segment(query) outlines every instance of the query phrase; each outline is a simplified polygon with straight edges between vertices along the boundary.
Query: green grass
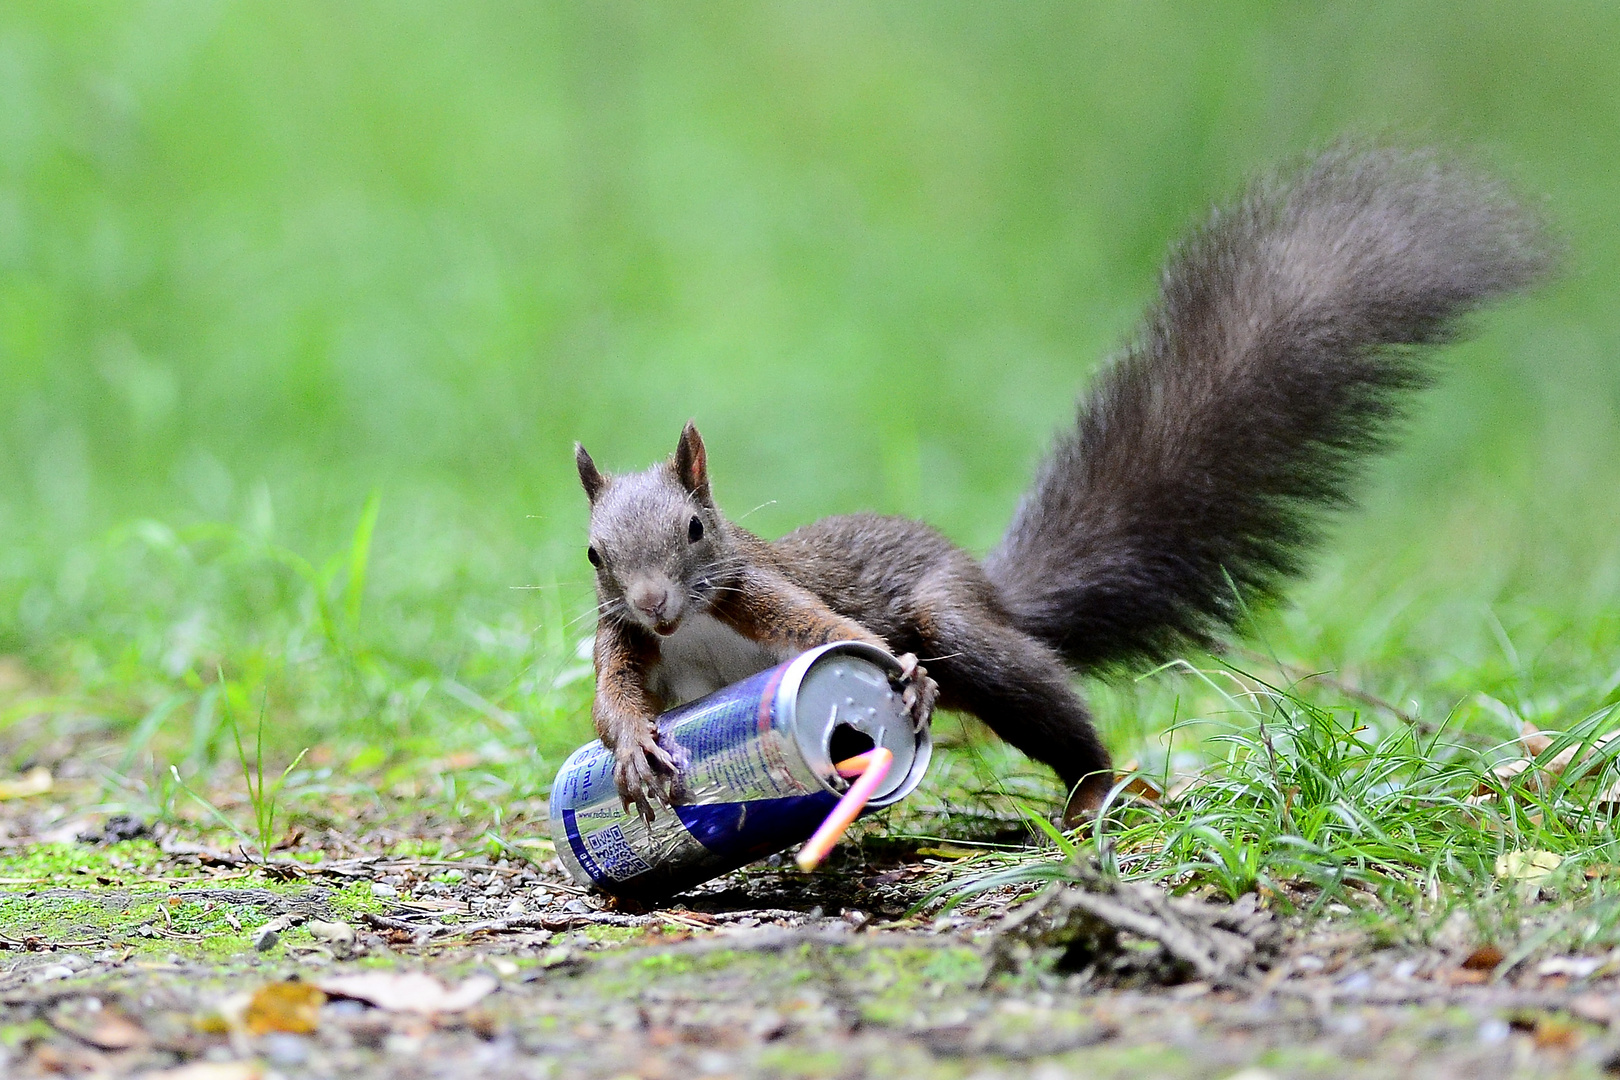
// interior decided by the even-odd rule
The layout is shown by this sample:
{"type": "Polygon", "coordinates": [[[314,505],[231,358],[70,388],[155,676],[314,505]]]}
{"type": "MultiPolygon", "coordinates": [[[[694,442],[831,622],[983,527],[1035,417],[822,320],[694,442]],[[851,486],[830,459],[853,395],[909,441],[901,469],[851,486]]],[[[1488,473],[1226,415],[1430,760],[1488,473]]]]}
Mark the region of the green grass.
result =
{"type": "MultiPolygon", "coordinates": [[[[568,452],[577,437],[610,469],[665,455],[688,416],[706,431],[719,498],[767,536],[825,513],[864,508],[921,515],[977,550],[994,542],[1046,441],[1099,359],[1133,324],[1167,244],[1250,171],[1348,130],[1461,146],[1538,195],[1571,241],[1571,274],[1533,299],[1481,318],[1479,339],[1450,351],[1451,369],[1289,606],[1256,621],[1254,648],[1376,694],[1442,734],[1421,736],[1330,689],[1242,662],[1278,688],[1240,694],[1209,658],[1091,693],[1115,753],[1151,770],[1217,761],[1216,781],[1163,814],[1125,813],[1110,841],[1127,870],[1231,892],[1298,879],[1410,905],[1497,894],[1495,855],[1532,846],[1568,856],[1570,869],[1611,858],[1612,826],[1586,800],[1594,780],[1526,802],[1463,803],[1522,720],[1585,738],[1620,704],[1620,307],[1618,11],[1606,3],[1286,5],[875,4],[556,7],[290,4],[89,6],[40,1],[0,10],[0,658],[0,721],[8,767],[48,761],[63,742],[101,746],[79,762],[107,806],[175,814],[190,804],[179,784],[238,782],[310,756],[234,821],[269,844],[269,807],[317,817],[328,800],[399,797],[504,839],[508,816],[537,806],[564,754],[590,735],[584,511],[568,452]],[[263,706],[264,745],[250,764],[232,732],[263,706]]],[[[913,804],[979,791],[995,806],[1055,804],[1051,779],[968,728],[913,804]]]]}

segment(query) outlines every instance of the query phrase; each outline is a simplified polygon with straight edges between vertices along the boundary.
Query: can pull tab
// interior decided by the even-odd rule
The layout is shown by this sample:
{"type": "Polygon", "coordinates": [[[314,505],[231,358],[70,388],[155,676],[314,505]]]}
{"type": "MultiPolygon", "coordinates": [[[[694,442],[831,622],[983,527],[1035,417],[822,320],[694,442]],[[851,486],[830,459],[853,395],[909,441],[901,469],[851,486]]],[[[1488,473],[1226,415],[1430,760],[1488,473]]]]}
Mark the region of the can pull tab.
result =
{"type": "Polygon", "coordinates": [[[796,862],[800,869],[807,872],[820,864],[872,797],[886,776],[893,761],[893,753],[882,746],[839,762],[834,767],[842,777],[858,776],[847,792],[842,796],[829,815],[796,855],[796,862]]]}

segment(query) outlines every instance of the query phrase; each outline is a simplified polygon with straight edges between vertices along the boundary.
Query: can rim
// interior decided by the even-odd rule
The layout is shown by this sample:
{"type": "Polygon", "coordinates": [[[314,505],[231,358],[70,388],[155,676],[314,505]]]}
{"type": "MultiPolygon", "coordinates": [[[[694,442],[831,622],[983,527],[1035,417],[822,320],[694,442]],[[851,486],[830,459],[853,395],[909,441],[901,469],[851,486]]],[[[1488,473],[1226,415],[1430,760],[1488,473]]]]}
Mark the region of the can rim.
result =
{"type": "MultiPolygon", "coordinates": [[[[863,641],[836,641],[807,650],[790,662],[779,683],[772,704],[773,714],[782,715],[780,711],[783,705],[794,709],[803,681],[813,667],[830,654],[852,655],[872,662],[894,676],[901,672],[899,661],[887,650],[863,641]]],[[[932,757],[931,715],[916,733],[917,743],[909,770],[901,783],[884,795],[872,798],[867,805],[869,811],[890,806],[907,796],[920,784],[932,757]]],[[[837,796],[844,792],[817,771],[813,777],[824,790],[837,796]]],[[[795,727],[802,719],[795,716],[795,727]]]]}

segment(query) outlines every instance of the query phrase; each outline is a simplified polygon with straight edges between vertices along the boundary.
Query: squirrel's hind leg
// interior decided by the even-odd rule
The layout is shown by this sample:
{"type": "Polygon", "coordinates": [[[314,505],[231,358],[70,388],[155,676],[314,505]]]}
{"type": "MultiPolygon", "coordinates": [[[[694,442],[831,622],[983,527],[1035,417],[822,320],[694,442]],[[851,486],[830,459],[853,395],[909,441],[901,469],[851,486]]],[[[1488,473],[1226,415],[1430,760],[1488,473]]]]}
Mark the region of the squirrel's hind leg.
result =
{"type": "Polygon", "coordinates": [[[974,714],[1015,748],[1055,769],[1071,795],[1064,816],[1065,825],[1075,825],[1097,809],[1113,782],[1110,756],[1097,734],[1085,703],[1071,686],[1072,675],[1055,652],[1037,640],[981,611],[965,618],[947,604],[920,624],[926,642],[919,651],[940,688],[942,706],[974,714]]]}

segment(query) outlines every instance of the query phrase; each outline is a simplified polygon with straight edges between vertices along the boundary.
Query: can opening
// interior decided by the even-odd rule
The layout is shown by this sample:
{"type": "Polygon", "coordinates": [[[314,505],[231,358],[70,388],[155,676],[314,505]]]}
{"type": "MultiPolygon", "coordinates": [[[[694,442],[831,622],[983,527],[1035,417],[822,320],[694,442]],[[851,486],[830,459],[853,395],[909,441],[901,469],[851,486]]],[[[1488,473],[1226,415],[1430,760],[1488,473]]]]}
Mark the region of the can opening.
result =
{"type": "Polygon", "coordinates": [[[836,642],[805,653],[791,665],[777,693],[785,698],[793,734],[804,760],[823,789],[836,795],[848,790],[850,781],[836,774],[836,763],[882,746],[894,755],[893,765],[867,805],[873,810],[889,805],[916,787],[926,767],[932,744],[926,727],[918,731],[891,679],[899,664],[884,651],[861,642],[836,642]]]}
{"type": "Polygon", "coordinates": [[[877,744],[870,735],[847,723],[838,723],[832,728],[828,743],[828,755],[834,765],[847,759],[874,749],[877,744]]]}

